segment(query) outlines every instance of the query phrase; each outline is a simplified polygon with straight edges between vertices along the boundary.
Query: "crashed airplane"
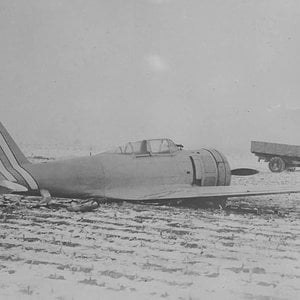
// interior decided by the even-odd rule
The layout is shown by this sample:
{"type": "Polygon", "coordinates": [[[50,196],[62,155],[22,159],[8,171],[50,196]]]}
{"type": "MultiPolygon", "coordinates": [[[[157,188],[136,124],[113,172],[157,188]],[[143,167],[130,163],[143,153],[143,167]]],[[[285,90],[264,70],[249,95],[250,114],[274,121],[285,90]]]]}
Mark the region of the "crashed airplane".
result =
{"type": "Polygon", "coordinates": [[[90,156],[39,163],[32,163],[26,158],[3,125],[0,122],[0,194],[14,193],[28,195],[40,195],[48,197],[54,197],[88,199],[105,199],[105,201],[127,201],[140,203],[175,204],[195,204],[201,206],[208,201],[222,206],[227,198],[273,194],[300,193],[300,187],[281,186],[271,187],[264,186],[260,187],[230,186],[231,175],[251,175],[258,172],[252,169],[239,169],[231,170],[225,155],[214,149],[202,149],[191,151],[183,150],[181,145],[177,145],[168,138],[154,139],[131,142],[114,150],[90,156]]]}

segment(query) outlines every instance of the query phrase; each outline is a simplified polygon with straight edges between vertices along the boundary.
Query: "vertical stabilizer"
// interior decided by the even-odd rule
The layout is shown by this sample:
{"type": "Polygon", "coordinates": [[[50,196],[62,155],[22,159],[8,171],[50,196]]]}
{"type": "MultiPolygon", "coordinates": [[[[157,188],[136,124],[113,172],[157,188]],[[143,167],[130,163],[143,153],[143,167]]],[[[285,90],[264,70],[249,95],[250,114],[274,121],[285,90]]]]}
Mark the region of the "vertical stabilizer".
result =
{"type": "Polygon", "coordinates": [[[4,144],[5,143],[13,154],[18,163],[22,165],[23,164],[29,163],[29,162],[25,156],[21,151],[20,149],[10,135],[1,122],[0,123],[0,145],[3,151],[4,149],[2,148],[6,148],[4,144]]]}
{"type": "Polygon", "coordinates": [[[37,183],[29,173],[23,166],[30,163],[14,141],[1,122],[0,123],[0,180],[7,180],[12,182],[16,182],[29,188],[34,190],[38,188],[37,183]]]}

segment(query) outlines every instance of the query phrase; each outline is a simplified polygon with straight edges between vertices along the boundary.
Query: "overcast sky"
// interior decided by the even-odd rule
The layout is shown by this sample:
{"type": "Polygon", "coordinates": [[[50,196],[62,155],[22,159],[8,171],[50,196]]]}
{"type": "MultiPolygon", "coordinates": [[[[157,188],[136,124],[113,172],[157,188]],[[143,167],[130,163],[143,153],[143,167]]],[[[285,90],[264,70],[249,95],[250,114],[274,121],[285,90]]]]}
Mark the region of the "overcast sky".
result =
{"type": "Polygon", "coordinates": [[[21,143],[99,145],[105,149],[113,145],[144,138],[169,137],[189,147],[214,146],[223,149],[249,149],[251,139],[263,139],[300,144],[299,128],[300,124],[300,48],[300,2],[296,0],[245,1],[239,0],[186,0],[102,0],[88,1],[28,0],[24,1],[0,0],[0,118],[12,135],[21,143]]]}

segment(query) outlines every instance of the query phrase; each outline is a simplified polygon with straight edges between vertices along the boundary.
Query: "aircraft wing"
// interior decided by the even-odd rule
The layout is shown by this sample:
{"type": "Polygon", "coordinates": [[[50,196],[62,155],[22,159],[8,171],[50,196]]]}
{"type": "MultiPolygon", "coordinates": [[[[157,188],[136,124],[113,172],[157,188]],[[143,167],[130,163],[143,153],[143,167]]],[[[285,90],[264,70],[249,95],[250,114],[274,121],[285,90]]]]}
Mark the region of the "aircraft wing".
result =
{"type": "Polygon", "coordinates": [[[25,192],[29,190],[25,187],[19,184],[6,180],[1,180],[0,183],[0,195],[2,194],[6,194],[14,192],[25,192]]]}
{"type": "Polygon", "coordinates": [[[105,196],[106,198],[131,201],[150,201],[148,202],[156,201],[171,200],[200,199],[208,199],[240,197],[265,195],[276,194],[281,194],[300,193],[300,186],[265,186],[261,187],[257,186],[202,186],[180,185],[164,185],[166,186],[144,188],[118,189],[110,190],[106,191],[105,196]]]}

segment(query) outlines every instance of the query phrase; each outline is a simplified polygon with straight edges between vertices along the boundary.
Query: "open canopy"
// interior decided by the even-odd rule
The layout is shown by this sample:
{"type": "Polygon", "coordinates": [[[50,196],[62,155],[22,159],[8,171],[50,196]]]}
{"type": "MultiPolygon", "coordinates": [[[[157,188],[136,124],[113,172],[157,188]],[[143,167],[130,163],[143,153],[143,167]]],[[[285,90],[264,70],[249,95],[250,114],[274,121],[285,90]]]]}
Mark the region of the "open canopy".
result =
{"type": "Polygon", "coordinates": [[[126,154],[145,155],[166,154],[170,154],[175,152],[179,150],[175,143],[171,140],[166,138],[161,138],[163,139],[154,139],[144,140],[133,142],[128,142],[126,145],[117,147],[113,152],[113,153],[120,154],[126,154]]]}

